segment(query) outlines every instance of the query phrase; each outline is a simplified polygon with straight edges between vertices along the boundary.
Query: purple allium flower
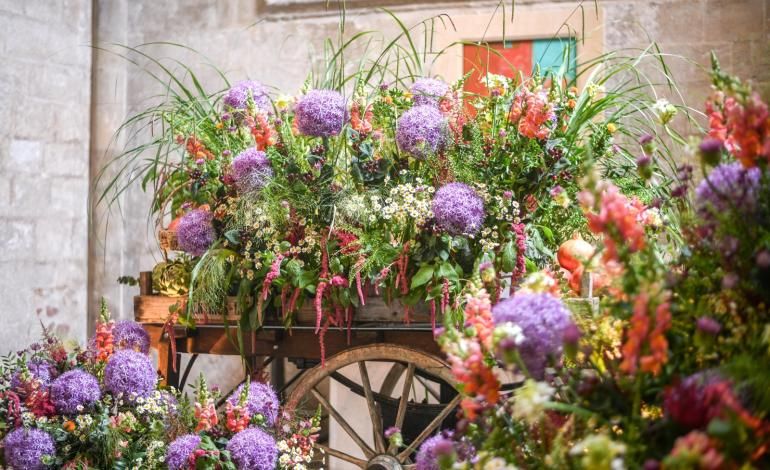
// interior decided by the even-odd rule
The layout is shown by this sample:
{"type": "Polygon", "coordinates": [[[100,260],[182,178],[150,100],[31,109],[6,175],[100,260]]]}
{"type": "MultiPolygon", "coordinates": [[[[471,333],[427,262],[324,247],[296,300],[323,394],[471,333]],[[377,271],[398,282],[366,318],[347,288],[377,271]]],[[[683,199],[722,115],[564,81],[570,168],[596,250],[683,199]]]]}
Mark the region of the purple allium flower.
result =
{"type": "Polygon", "coordinates": [[[440,470],[439,459],[443,456],[448,456],[452,454],[454,450],[454,444],[452,440],[442,434],[438,434],[424,441],[417,454],[415,460],[415,466],[416,470],[440,470]]]}
{"type": "Polygon", "coordinates": [[[231,458],[239,470],[274,470],[278,455],[278,451],[276,443],[273,437],[261,429],[255,427],[251,427],[239,432],[233,436],[225,448],[230,452],[231,458]]]}
{"type": "Polygon", "coordinates": [[[245,150],[238,154],[233,160],[231,165],[233,177],[239,189],[244,192],[250,192],[259,190],[265,186],[273,174],[270,162],[265,153],[252,147],[245,150]]]}
{"type": "Polygon", "coordinates": [[[123,320],[116,323],[113,330],[113,341],[116,349],[129,349],[148,354],[150,347],[150,337],[141,324],[134,321],[127,321],[123,320]]]}
{"type": "Polygon", "coordinates": [[[739,162],[727,164],[722,164],[714,168],[709,174],[697,187],[695,192],[696,198],[696,207],[700,215],[705,218],[709,218],[712,213],[722,213],[729,210],[733,207],[743,214],[751,214],[756,208],[761,172],[758,168],[745,169],[739,162]]]}
{"type": "Polygon", "coordinates": [[[180,470],[188,468],[189,458],[193,452],[197,449],[201,441],[200,435],[190,434],[177,437],[174,441],[170,443],[167,450],[165,462],[169,469],[170,470],[180,470]]]}
{"type": "Polygon", "coordinates": [[[721,329],[721,324],[716,320],[710,317],[706,316],[702,316],[696,320],[696,328],[700,331],[707,334],[711,335],[715,335],[719,333],[721,329]]]}
{"type": "Polygon", "coordinates": [[[445,96],[449,90],[449,85],[443,81],[431,78],[420,78],[414,82],[410,88],[410,91],[413,95],[413,101],[415,106],[428,105],[437,105],[441,97],[445,96]]]}
{"type": "MultiPolygon", "coordinates": [[[[273,426],[278,416],[280,402],[274,389],[268,384],[252,381],[249,386],[249,391],[247,399],[247,408],[252,416],[259,414],[265,418],[265,423],[269,426],[273,426]]],[[[239,398],[244,386],[242,383],[232,394],[227,401],[234,405],[238,404],[239,398]]]]}
{"type": "Polygon", "coordinates": [[[271,105],[267,88],[258,81],[249,80],[239,82],[232,87],[223,98],[224,104],[234,109],[246,109],[248,102],[248,97],[251,96],[257,108],[264,111],[270,111],[271,105]]]}
{"type": "Polygon", "coordinates": [[[449,234],[456,235],[474,235],[480,230],[485,218],[484,202],[472,188],[463,183],[455,182],[442,186],[435,194],[432,204],[432,208],[437,225],[449,234]]]}
{"type": "Polygon", "coordinates": [[[338,92],[333,90],[311,90],[304,96],[300,98],[295,108],[295,117],[299,132],[308,136],[327,137],[339,134],[348,118],[346,99],[338,92]]]}
{"type": "Polygon", "coordinates": [[[79,369],[73,369],[59,376],[52,384],[50,390],[50,398],[56,408],[57,412],[69,415],[78,414],[86,410],[101,398],[101,392],[99,383],[96,377],[86,371],[79,369]]]}
{"type": "Polygon", "coordinates": [[[53,439],[47,432],[37,429],[28,429],[21,427],[12,431],[4,438],[3,442],[5,463],[15,469],[34,470],[41,470],[49,467],[41,461],[44,456],[55,456],[56,452],[55,444],[53,439]]]}
{"type": "Polygon", "coordinates": [[[180,220],[177,229],[177,240],[180,249],[194,256],[202,256],[216,239],[216,233],[212,224],[213,216],[211,212],[200,209],[196,209],[186,213],[180,220]]]}
{"type": "Polygon", "coordinates": [[[421,159],[433,154],[445,147],[447,140],[447,120],[435,106],[424,105],[414,107],[404,113],[397,121],[396,139],[399,149],[421,159]]]}
{"type": "Polygon", "coordinates": [[[154,366],[147,355],[131,350],[118,350],[110,357],[104,372],[104,387],[114,395],[123,395],[130,398],[134,394],[138,396],[145,396],[156,388],[157,376],[154,366]]]}
{"type": "MultiPolygon", "coordinates": [[[[45,360],[39,359],[32,359],[26,364],[30,378],[34,378],[44,387],[48,387],[55,376],[56,371],[54,366],[45,360]]],[[[11,389],[18,392],[22,390],[24,383],[21,370],[13,373],[11,380],[11,389]]]]}
{"type": "Polygon", "coordinates": [[[721,285],[723,289],[728,290],[734,289],[740,281],[740,279],[738,275],[734,273],[727,273],[723,276],[721,285]]]}
{"type": "Polygon", "coordinates": [[[533,377],[539,380],[543,378],[546,364],[549,357],[556,357],[561,354],[563,337],[565,332],[572,323],[570,312],[560,300],[547,293],[518,293],[512,297],[504,300],[493,307],[492,312],[495,325],[501,325],[509,322],[519,326],[524,334],[524,340],[518,347],[518,352],[528,371],[533,377]]]}

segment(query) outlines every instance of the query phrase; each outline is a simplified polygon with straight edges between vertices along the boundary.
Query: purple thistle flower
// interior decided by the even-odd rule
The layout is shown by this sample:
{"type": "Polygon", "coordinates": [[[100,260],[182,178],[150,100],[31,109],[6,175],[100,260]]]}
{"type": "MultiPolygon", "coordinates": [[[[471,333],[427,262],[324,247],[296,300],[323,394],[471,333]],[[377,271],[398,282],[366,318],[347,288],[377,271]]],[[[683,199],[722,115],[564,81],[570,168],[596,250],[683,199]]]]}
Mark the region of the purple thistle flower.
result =
{"type": "Polygon", "coordinates": [[[415,466],[416,470],[440,470],[440,458],[444,456],[448,456],[452,454],[454,450],[454,444],[452,440],[442,434],[438,434],[424,441],[417,454],[415,460],[415,466]]]}
{"type": "Polygon", "coordinates": [[[414,107],[404,113],[397,121],[396,139],[399,149],[417,158],[421,159],[440,151],[447,144],[447,120],[435,106],[424,105],[414,107]]]}
{"type": "Polygon", "coordinates": [[[339,92],[332,90],[311,90],[304,96],[300,98],[295,108],[295,117],[299,132],[307,136],[322,137],[327,137],[339,134],[348,119],[347,106],[345,99],[339,92]]]}
{"type": "Polygon", "coordinates": [[[432,208],[437,225],[446,232],[453,235],[474,235],[480,230],[485,218],[484,202],[471,187],[463,183],[455,182],[443,186],[436,192],[432,204],[432,208]]]}
{"type": "Polygon", "coordinates": [[[211,212],[200,209],[196,209],[186,213],[180,220],[177,229],[177,240],[180,249],[194,256],[201,256],[207,251],[216,238],[216,233],[212,224],[213,216],[211,212]]]}
{"type": "Polygon", "coordinates": [[[44,456],[49,456],[54,457],[56,453],[56,447],[53,439],[47,432],[37,429],[28,429],[21,427],[10,432],[3,440],[4,454],[5,463],[15,469],[34,470],[41,470],[49,467],[41,461],[44,456]]]}
{"type": "MultiPolygon", "coordinates": [[[[249,413],[253,416],[260,413],[265,419],[265,423],[269,426],[273,426],[277,420],[280,402],[274,389],[268,384],[252,381],[249,386],[249,391],[246,403],[249,413]]],[[[232,394],[227,400],[233,405],[237,405],[244,386],[242,383],[232,394]]]]}
{"type": "Polygon", "coordinates": [[[167,450],[165,462],[169,469],[170,470],[180,470],[188,468],[189,459],[191,455],[198,447],[201,441],[201,437],[194,434],[188,434],[177,437],[174,441],[170,443],[167,450]]]}
{"type": "Polygon", "coordinates": [[[233,436],[225,448],[230,452],[231,458],[239,470],[274,470],[278,455],[278,451],[276,443],[273,437],[261,429],[255,427],[251,427],[239,432],[233,436]]]}
{"type": "Polygon", "coordinates": [[[716,335],[720,332],[721,328],[721,324],[716,320],[710,317],[706,316],[702,316],[696,320],[696,326],[697,330],[710,335],[716,335]]]}
{"type": "Polygon", "coordinates": [[[110,357],[104,372],[104,384],[106,389],[116,396],[121,394],[130,399],[133,395],[138,396],[145,396],[155,389],[157,381],[157,375],[154,367],[150,359],[147,355],[131,350],[118,350],[110,357]]]}
{"type": "Polygon", "coordinates": [[[149,354],[150,344],[150,337],[141,324],[134,321],[118,321],[115,325],[113,331],[113,340],[116,349],[131,349],[145,354],[149,354]]]}
{"type": "Polygon", "coordinates": [[[519,326],[522,330],[525,339],[518,347],[518,352],[528,371],[533,377],[539,380],[543,378],[546,365],[549,357],[556,358],[561,355],[565,330],[566,332],[572,323],[570,312],[560,300],[547,293],[518,293],[512,297],[504,300],[493,307],[492,311],[494,323],[498,326],[509,322],[519,326]]]}
{"type": "MultiPolygon", "coordinates": [[[[39,359],[32,359],[26,364],[30,380],[34,379],[38,381],[42,387],[47,388],[55,376],[56,371],[54,366],[45,360],[39,359]]],[[[22,371],[19,370],[13,373],[10,385],[12,390],[19,392],[23,390],[24,380],[22,377],[22,371]]]]}
{"type": "Polygon", "coordinates": [[[758,168],[745,169],[739,162],[717,165],[697,187],[695,192],[696,198],[696,208],[702,217],[709,219],[712,214],[725,212],[734,207],[742,214],[752,214],[756,208],[759,185],[761,174],[758,168]]]}
{"type": "Polygon", "coordinates": [[[69,415],[78,414],[89,408],[102,397],[99,383],[96,377],[86,371],[79,369],[73,369],[59,376],[51,385],[50,394],[51,401],[55,405],[57,412],[69,415]]]}
{"type": "Polygon", "coordinates": [[[233,177],[239,189],[244,192],[250,192],[257,191],[265,186],[273,174],[270,162],[265,152],[259,151],[254,148],[248,148],[236,156],[233,160],[231,165],[233,177]]]}
{"type": "Polygon", "coordinates": [[[257,81],[248,80],[239,82],[229,89],[223,99],[224,104],[230,108],[242,110],[247,108],[248,100],[249,96],[251,96],[256,107],[263,111],[269,111],[271,108],[271,104],[266,87],[257,81]]]}
{"type": "Polygon", "coordinates": [[[449,85],[443,81],[431,78],[420,78],[414,82],[410,88],[410,91],[413,95],[414,106],[429,105],[437,106],[440,99],[448,93],[449,89],[449,85]]]}

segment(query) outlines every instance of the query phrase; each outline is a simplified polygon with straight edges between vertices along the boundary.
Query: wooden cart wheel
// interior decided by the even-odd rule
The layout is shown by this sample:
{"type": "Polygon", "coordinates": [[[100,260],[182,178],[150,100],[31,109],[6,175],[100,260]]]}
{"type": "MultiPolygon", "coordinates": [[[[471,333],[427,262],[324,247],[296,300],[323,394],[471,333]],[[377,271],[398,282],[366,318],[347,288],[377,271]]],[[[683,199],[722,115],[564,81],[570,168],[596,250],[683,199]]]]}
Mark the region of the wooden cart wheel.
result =
{"type": "Polygon", "coordinates": [[[323,368],[319,365],[306,372],[288,396],[286,408],[290,410],[301,408],[312,396],[328,414],[347,434],[357,447],[355,455],[328,445],[319,445],[329,456],[351,464],[358,468],[373,470],[397,470],[414,468],[411,457],[424,440],[436,433],[442,422],[452,414],[460,402],[460,397],[457,393],[445,403],[437,403],[439,395],[435,391],[437,385],[451,385],[455,383],[448,365],[442,359],[411,348],[390,344],[375,344],[348,349],[330,358],[323,368]],[[365,398],[369,416],[366,422],[369,432],[357,432],[350,423],[356,416],[342,416],[346,412],[334,408],[328,399],[319,390],[321,383],[332,379],[365,398]],[[378,391],[373,388],[366,362],[382,364],[389,368],[378,391]],[[404,447],[398,448],[389,445],[384,435],[384,424],[390,424],[403,430],[404,447]],[[423,390],[432,397],[427,404],[418,402],[420,397],[415,395],[418,388],[423,390]],[[430,422],[419,424],[420,429],[414,429],[421,412],[429,412],[430,422]],[[385,418],[386,411],[390,411],[390,423],[385,418]],[[390,396],[390,391],[396,393],[396,397],[390,396]],[[347,374],[342,370],[349,366],[347,374]],[[368,440],[361,436],[372,436],[368,440]],[[401,387],[394,387],[399,381],[401,387]]]}

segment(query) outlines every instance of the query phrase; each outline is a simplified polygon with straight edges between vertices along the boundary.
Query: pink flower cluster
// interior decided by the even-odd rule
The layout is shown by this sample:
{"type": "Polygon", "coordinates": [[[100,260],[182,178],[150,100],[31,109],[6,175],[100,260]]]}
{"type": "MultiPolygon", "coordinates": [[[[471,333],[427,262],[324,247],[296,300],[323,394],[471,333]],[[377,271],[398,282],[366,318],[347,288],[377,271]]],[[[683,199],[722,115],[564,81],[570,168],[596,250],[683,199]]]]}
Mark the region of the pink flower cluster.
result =
{"type": "Polygon", "coordinates": [[[710,130],[709,135],[724,142],[726,148],[747,168],[756,166],[756,160],[761,157],[770,160],[770,113],[767,106],[756,92],[743,99],[733,96],[726,96],[721,92],[717,92],[707,103],[706,107],[709,118],[710,130]]]}
{"type": "Polygon", "coordinates": [[[550,135],[551,130],[546,124],[556,117],[552,105],[548,100],[547,95],[542,91],[533,91],[523,90],[515,95],[509,115],[509,121],[512,123],[518,123],[518,132],[525,137],[532,139],[546,139],[550,135]]]}
{"type": "Polygon", "coordinates": [[[620,192],[617,187],[610,185],[602,193],[597,205],[594,195],[585,191],[581,192],[578,196],[584,207],[594,207],[585,213],[588,220],[588,227],[593,233],[605,235],[604,242],[606,250],[603,256],[604,261],[618,260],[618,242],[624,243],[630,253],[636,252],[644,248],[646,240],[644,227],[642,223],[644,219],[643,215],[647,208],[636,198],[630,199],[620,192]]]}

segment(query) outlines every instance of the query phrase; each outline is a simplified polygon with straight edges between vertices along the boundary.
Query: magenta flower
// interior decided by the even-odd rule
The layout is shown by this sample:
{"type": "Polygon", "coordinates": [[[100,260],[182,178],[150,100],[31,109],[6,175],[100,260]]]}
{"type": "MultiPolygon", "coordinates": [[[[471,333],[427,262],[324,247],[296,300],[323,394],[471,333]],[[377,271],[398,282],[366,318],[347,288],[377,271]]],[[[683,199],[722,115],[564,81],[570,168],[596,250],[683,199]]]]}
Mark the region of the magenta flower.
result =
{"type": "Polygon", "coordinates": [[[485,218],[484,202],[472,188],[463,183],[455,182],[443,186],[436,192],[432,204],[432,208],[436,224],[447,233],[454,235],[475,235],[481,228],[485,218]]]}
{"type": "Polygon", "coordinates": [[[266,87],[257,81],[249,80],[239,82],[229,89],[223,100],[224,104],[232,109],[243,110],[247,108],[249,98],[252,99],[257,109],[264,111],[272,110],[271,104],[266,87]]]}
{"type": "Polygon", "coordinates": [[[343,126],[348,120],[347,105],[345,99],[339,92],[332,90],[311,90],[304,96],[300,98],[295,108],[295,118],[299,132],[307,136],[322,137],[334,136],[340,133],[343,126]]]}
{"type": "MultiPolygon", "coordinates": [[[[265,419],[265,423],[269,426],[273,426],[277,419],[279,410],[280,402],[274,389],[268,384],[252,381],[249,386],[249,392],[246,403],[249,412],[252,417],[258,414],[262,415],[265,419]]],[[[233,405],[237,405],[244,386],[242,383],[232,394],[227,401],[233,405]]]]}
{"type": "Polygon", "coordinates": [[[278,449],[275,440],[271,435],[260,429],[255,427],[251,427],[239,432],[232,437],[226,448],[230,452],[231,458],[239,470],[274,470],[278,456],[278,449]]]}
{"type": "Polygon", "coordinates": [[[61,375],[52,383],[50,391],[50,398],[59,413],[70,415],[78,414],[86,411],[101,398],[101,391],[99,383],[96,377],[87,372],[80,369],[73,369],[61,375]]]}
{"type": "Polygon", "coordinates": [[[447,120],[435,106],[423,105],[414,107],[404,113],[397,121],[396,140],[401,151],[408,153],[416,158],[423,159],[443,149],[447,142],[448,130],[447,120]]]}
{"type": "Polygon", "coordinates": [[[200,256],[204,254],[216,239],[216,232],[212,224],[213,216],[210,212],[200,209],[196,209],[188,212],[181,218],[177,227],[177,240],[180,249],[194,256],[200,256]]]}
{"type": "Polygon", "coordinates": [[[122,395],[130,400],[134,396],[145,396],[155,389],[157,381],[157,375],[154,367],[149,357],[142,353],[127,349],[117,351],[110,357],[104,372],[104,384],[106,389],[115,395],[122,395]]]}
{"type": "Polygon", "coordinates": [[[3,440],[4,454],[5,463],[15,469],[34,470],[42,470],[49,467],[43,461],[43,457],[47,456],[51,457],[55,457],[56,451],[54,440],[47,432],[37,429],[29,429],[21,427],[10,432],[3,440]]]}
{"type": "Polygon", "coordinates": [[[248,148],[236,156],[233,160],[231,165],[233,177],[239,190],[245,192],[249,192],[258,191],[266,185],[273,174],[270,162],[265,153],[254,148],[248,148]]]}
{"type": "Polygon", "coordinates": [[[526,293],[522,292],[502,301],[493,307],[492,312],[496,327],[509,322],[519,326],[522,330],[524,337],[523,342],[517,346],[519,354],[529,373],[535,378],[539,380],[543,378],[548,359],[556,359],[561,356],[565,333],[570,334],[569,328],[572,323],[570,312],[559,299],[547,293],[526,293]]]}
{"type": "Polygon", "coordinates": [[[413,95],[413,101],[416,106],[427,105],[437,105],[440,99],[449,92],[449,85],[443,81],[431,78],[420,78],[414,82],[410,88],[410,91],[413,95]]]}
{"type": "Polygon", "coordinates": [[[170,470],[186,470],[189,466],[189,458],[198,447],[201,441],[201,437],[194,434],[188,434],[177,437],[174,441],[169,444],[165,459],[166,464],[170,470]]]}
{"type": "Polygon", "coordinates": [[[743,214],[752,214],[756,208],[761,174],[758,168],[745,169],[740,162],[722,164],[714,168],[704,180],[700,182],[695,191],[696,199],[696,207],[700,215],[708,220],[713,215],[734,209],[743,214]]]}
{"type": "Polygon", "coordinates": [[[135,321],[125,320],[116,322],[113,331],[113,341],[116,349],[129,349],[148,354],[150,347],[150,339],[149,335],[141,325],[135,321]]]}

